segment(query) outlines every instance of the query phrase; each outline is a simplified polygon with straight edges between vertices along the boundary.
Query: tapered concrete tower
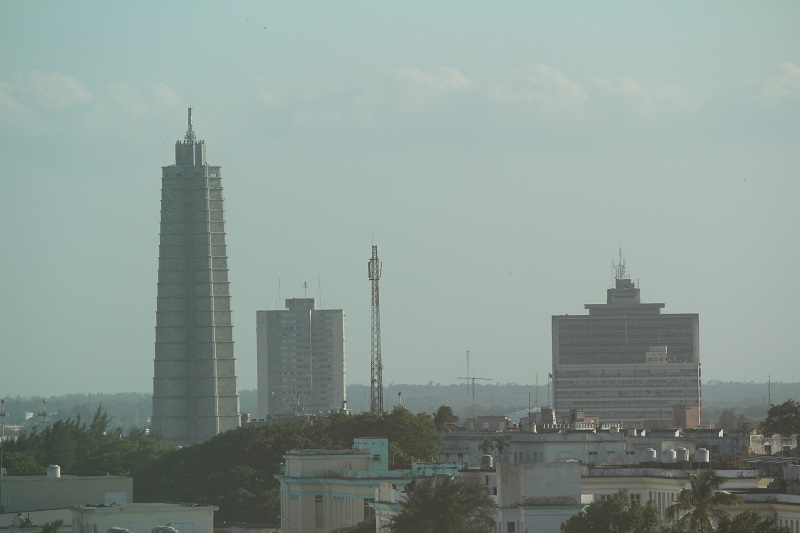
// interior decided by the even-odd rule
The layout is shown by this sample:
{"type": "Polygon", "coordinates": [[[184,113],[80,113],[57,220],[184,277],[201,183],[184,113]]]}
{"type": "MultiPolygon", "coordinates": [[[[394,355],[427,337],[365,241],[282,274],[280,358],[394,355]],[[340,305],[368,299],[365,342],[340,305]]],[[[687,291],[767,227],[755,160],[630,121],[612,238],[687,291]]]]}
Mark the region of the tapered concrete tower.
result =
{"type": "Polygon", "coordinates": [[[206,144],[194,136],[190,107],[188,114],[188,128],[184,140],[175,144],[175,165],[162,167],[162,189],[153,396],[152,430],[166,442],[177,445],[194,444],[208,439],[218,433],[239,427],[240,421],[232,327],[224,210],[220,167],[206,164],[206,144]]]}

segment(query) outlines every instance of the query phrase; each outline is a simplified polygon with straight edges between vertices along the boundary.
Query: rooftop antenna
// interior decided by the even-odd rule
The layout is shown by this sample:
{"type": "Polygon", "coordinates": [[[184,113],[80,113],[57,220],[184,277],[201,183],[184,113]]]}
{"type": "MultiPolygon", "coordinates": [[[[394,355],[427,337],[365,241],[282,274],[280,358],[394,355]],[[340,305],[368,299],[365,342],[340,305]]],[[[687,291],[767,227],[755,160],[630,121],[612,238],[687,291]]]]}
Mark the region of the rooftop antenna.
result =
{"type": "Polygon", "coordinates": [[[475,380],[481,380],[492,381],[492,378],[476,377],[474,375],[471,377],[460,377],[456,379],[463,380],[467,380],[468,385],[471,385],[472,407],[472,418],[474,419],[476,418],[475,403],[475,380]]]}
{"type": "Polygon", "coordinates": [[[307,282],[305,282],[303,283],[304,293],[304,298],[307,298],[307,290],[308,286],[307,282]]]}
{"type": "MultiPolygon", "coordinates": [[[[467,371],[466,376],[470,376],[470,351],[468,350],[466,351],[466,355],[467,371]]],[[[470,395],[470,389],[469,382],[466,382],[467,385],[468,399],[470,395]]]]}
{"type": "Polygon", "coordinates": [[[187,131],[185,135],[185,142],[192,143],[196,141],[196,137],[192,125],[192,109],[194,108],[188,107],[188,127],[187,131]]]}
{"type": "Polygon", "coordinates": [[[625,265],[625,261],[623,257],[621,247],[619,249],[619,262],[614,266],[615,270],[615,275],[616,279],[625,279],[629,277],[626,273],[625,265]]]}
{"type": "Polygon", "coordinates": [[[371,343],[371,365],[370,398],[370,413],[381,416],[384,414],[383,403],[382,367],[381,350],[380,323],[379,292],[379,281],[382,269],[382,265],[378,257],[377,245],[372,244],[372,257],[368,263],[368,277],[372,284],[371,343]]]}

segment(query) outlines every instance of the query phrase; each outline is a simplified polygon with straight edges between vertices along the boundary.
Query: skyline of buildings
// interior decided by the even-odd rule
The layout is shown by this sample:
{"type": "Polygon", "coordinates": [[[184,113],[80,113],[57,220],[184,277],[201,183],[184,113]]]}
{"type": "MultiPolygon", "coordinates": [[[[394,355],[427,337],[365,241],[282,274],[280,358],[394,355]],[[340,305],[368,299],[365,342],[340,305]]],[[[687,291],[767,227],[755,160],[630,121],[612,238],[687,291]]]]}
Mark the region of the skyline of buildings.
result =
{"type": "Polygon", "coordinates": [[[345,408],[346,404],[345,317],[343,309],[316,309],[314,298],[290,298],[285,300],[285,310],[257,310],[257,375],[258,411],[259,418],[265,418],[267,414],[312,414],[345,408]]]}
{"type": "Polygon", "coordinates": [[[689,427],[698,427],[700,423],[701,397],[701,380],[699,342],[699,315],[695,313],[661,314],[664,303],[641,303],[640,291],[626,273],[621,252],[615,275],[615,287],[607,289],[607,302],[603,304],[584,304],[589,315],[558,315],[552,317],[552,356],[555,410],[559,421],[567,420],[572,410],[582,409],[586,417],[598,416],[603,423],[621,422],[627,427],[650,427],[673,424],[673,411],[679,411],[689,427]]]}
{"type": "Polygon", "coordinates": [[[240,426],[239,400],[236,377],[221,168],[206,163],[206,142],[196,139],[189,107],[188,127],[184,140],[175,143],[175,164],[162,167],[162,189],[153,388],[152,430],[166,442],[177,446],[201,442],[217,434],[240,426]]]}
{"type": "MultiPolygon", "coordinates": [[[[205,142],[196,139],[189,108],[186,137],[175,145],[175,164],[162,168],[162,197],[153,393],[152,427],[165,441],[177,444],[197,443],[241,424],[236,377],[221,168],[207,164],[205,142]]],[[[699,427],[701,402],[699,346],[699,319],[697,314],[661,314],[662,303],[641,303],[638,287],[627,276],[621,252],[614,287],[607,290],[606,304],[585,304],[590,315],[552,316],[552,350],[553,402],[558,420],[568,420],[574,413],[640,427],[652,427],[671,422],[679,410],[688,427],[699,427]]],[[[346,408],[346,381],[344,315],[342,310],[317,310],[314,298],[286,298],[284,310],[256,312],[258,416],[282,414],[316,414],[346,408]]]]}

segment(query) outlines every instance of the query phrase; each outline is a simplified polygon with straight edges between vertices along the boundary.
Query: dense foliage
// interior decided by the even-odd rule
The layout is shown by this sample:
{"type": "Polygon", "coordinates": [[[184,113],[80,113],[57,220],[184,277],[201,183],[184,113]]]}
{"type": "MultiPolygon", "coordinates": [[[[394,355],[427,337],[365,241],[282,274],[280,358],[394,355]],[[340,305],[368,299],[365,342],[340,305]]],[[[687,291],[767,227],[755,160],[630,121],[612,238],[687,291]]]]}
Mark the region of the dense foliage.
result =
{"type": "Polygon", "coordinates": [[[428,478],[412,482],[407,488],[408,500],[401,504],[400,512],[391,519],[389,530],[393,533],[488,533],[494,529],[494,512],[496,505],[483,485],[458,480],[445,476],[437,478],[428,478]]]}
{"type": "Polygon", "coordinates": [[[725,517],[720,520],[717,533],[792,533],[791,529],[787,526],[780,526],[775,516],[762,517],[760,513],[751,510],[740,513],[732,517],[725,517]]]}
{"type": "Polygon", "coordinates": [[[755,421],[750,417],[743,413],[738,412],[734,409],[729,407],[724,409],[720,415],[718,421],[718,426],[727,432],[742,431],[750,431],[755,426],[755,421]]]}
{"type": "Polygon", "coordinates": [[[102,408],[98,407],[90,424],[83,423],[79,415],[76,420],[58,420],[42,431],[34,430],[22,434],[16,439],[4,443],[4,465],[9,475],[43,474],[47,465],[58,464],[66,473],[92,473],[101,472],[116,475],[134,475],[138,467],[160,458],[168,449],[139,429],[125,432],[120,428],[110,429],[111,420],[102,408]]]}
{"type": "Polygon", "coordinates": [[[353,438],[367,436],[389,438],[390,463],[399,464],[410,463],[412,459],[430,460],[437,457],[441,440],[431,417],[425,414],[413,414],[401,407],[382,417],[370,414],[354,415],[339,414],[326,418],[270,426],[248,427],[221,434],[201,444],[171,451],[142,470],[135,479],[135,500],[144,502],[165,501],[183,501],[216,505],[221,509],[215,515],[219,521],[244,521],[252,523],[277,523],[279,512],[279,483],[276,479],[285,451],[292,449],[317,448],[352,448],[353,438]]]}
{"type": "Polygon", "coordinates": [[[632,502],[627,490],[622,490],[605,500],[599,500],[590,504],[580,513],[562,524],[561,529],[562,533],[605,533],[609,532],[630,533],[656,533],[667,530],[660,519],[658,508],[651,502],[644,505],[632,502]]]}
{"type": "Polygon", "coordinates": [[[376,519],[374,515],[368,519],[351,526],[343,526],[335,529],[330,533],[374,533],[376,529],[376,519]]]}
{"type": "Polygon", "coordinates": [[[800,405],[794,400],[790,399],[781,404],[771,406],[768,411],[767,416],[762,425],[763,434],[770,436],[774,434],[789,435],[800,433],[800,405]]]}
{"type": "Polygon", "coordinates": [[[455,428],[458,421],[458,417],[454,413],[451,407],[446,405],[441,405],[433,416],[433,420],[437,430],[441,432],[446,431],[451,431],[455,428]]]}

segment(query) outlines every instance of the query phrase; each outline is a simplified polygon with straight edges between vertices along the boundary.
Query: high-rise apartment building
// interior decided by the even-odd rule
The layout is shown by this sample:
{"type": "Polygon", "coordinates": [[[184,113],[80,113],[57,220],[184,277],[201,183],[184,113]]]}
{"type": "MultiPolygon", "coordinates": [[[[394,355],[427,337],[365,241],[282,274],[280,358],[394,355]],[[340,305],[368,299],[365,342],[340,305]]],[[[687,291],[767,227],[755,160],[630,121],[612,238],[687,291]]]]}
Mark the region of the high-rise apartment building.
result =
{"type": "Polygon", "coordinates": [[[552,317],[552,358],[554,381],[554,403],[559,420],[566,420],[573,409],[582,409],[587,416],[599,416],[601,423],[622,422],[625,427],[668,426],[672,424],[674,406],[696,406],[697,420],[692,420],[691,427],[699,425],[701,397],[701,382],[699,344],[699,314],[661,314],[664,303],[641,303],[640,291],[625,273],[622,257],[616,269],[615,288],[608,289],[606,304],[586,304],[589,315],[561,315],[552,317]]]}
{"type": "Polygon", "coordinates": [[[257,311],[257,357],[258,411],[261,418],[269,414],[311,414],[345,408],[346,393],[344,311],[340,309],[316,309],[314,298],[285,299],[285,310],[257,311]]]}
{"type": "Polygon", "coordinates": [[[182,445],[201,442],[221,432],[239,427],[240,419],[232,330],[230,292],[223,198],[220,167],[207,165],[205,142],[194,137],[190,109],[186,137],[175,145],[175,164],[162,168],[161,216],[157,297],[155,356],[154,364],[152,430],[168,443],[182,445]]]}

